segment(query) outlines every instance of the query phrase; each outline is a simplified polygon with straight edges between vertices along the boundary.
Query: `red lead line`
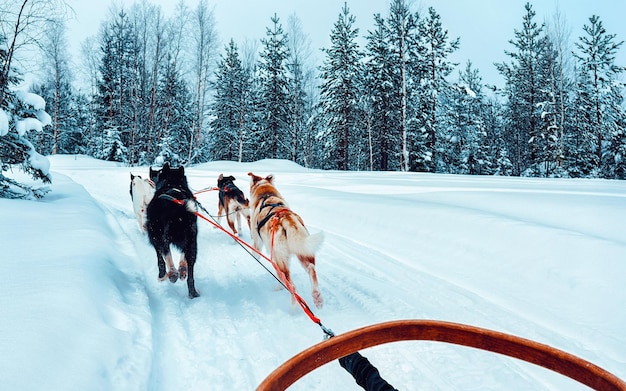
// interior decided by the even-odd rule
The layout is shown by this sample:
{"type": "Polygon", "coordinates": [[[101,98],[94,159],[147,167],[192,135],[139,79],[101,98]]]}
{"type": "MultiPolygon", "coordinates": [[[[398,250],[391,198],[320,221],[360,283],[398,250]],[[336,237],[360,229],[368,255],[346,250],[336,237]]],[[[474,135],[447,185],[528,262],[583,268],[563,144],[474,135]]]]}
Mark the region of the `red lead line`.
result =
{"type": "MultiPolygon", "coordinates": [[[[194,212],[195,215],[208,222],[234,239],[234,240],[243,245],[255,253],[259,255],[271,264],[278,275],[283,284],[296,299],[302,309],[313,322],[321,326],[321,320],[313,314],[310,308],[301,296],[295,291],[295,287],[287,281],[286,277],[283,272],[279,269],[277,264],[271,259],[266,256],[249,244],[238,237],[225,230],[225,229],[215,222],[209,219],[200,213],[198,212],[194,212]]],[[[180,200],[174,200],[175,203],[184,204],[184,201],[180,200]]]]}

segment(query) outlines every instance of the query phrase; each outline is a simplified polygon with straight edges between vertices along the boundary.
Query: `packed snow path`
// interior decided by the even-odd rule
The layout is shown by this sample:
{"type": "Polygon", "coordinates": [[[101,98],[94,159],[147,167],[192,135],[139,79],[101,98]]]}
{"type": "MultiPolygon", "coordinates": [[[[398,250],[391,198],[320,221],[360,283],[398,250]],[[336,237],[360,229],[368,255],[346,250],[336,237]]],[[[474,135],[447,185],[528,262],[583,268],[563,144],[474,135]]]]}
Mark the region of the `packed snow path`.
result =
{"type": "MultiPolygon", "coordinates": [[[[190,187],[196,190],[215,185],[219,173],[234,175],[238,186],[248,195],[248,172],[276,175],[276,185],[292,208],[301,215],[311,231],[325,231],[325,241],[318,255],[318,274],[325,307],[314,312],[335,334],[378,322],[401,319],[434,319],[465,323],[513,334],[545,343],[587,359],[622,378],[626,378],[626,292],[623,288],[626,275],[626,184],[620,182],[524,179],[393,173],[350,173],[307,170],[281,160],[245,164],[215,162],[186,169],[190,187]]],[[[295,354],[322,340],[323,334],[292,302],[287,291],[274,290],[277,282],[228,236],[199,219],[198,258],[195,284],[202,296],[190,301],[185,283],[158,282],[155,254],[134,218],[129,191],[129,173],[147,175],[148,169],[116,166],[84,158],[54,158],[52,170],[84,186],[103,210],[122,258],[114,260],[123,277],[117,279],[127,313],[117,319],[117,327],[128,331],[134,346],[119,364],[113,383],[122,389],[253,390],[271,371],[295,354]]],[[[378,368],[383,376],[399,390],[528,390],[587,389],[581,385],[552,372],[513,359],[468,348],[428,342],[402,342],[361,351],[378,368]]],[[[360,389],[337,363],[328,364],[294,384],[293,390],[360,389]]],[[[311,304],[309,280],[295,260],[291,271],[300,295],[311,304]]],[[[217,209],[217,192],[198,194],[198,200],[213,214],[217,209]]],[[[241,239],[251,241],[246,227],[241,239]]]]}

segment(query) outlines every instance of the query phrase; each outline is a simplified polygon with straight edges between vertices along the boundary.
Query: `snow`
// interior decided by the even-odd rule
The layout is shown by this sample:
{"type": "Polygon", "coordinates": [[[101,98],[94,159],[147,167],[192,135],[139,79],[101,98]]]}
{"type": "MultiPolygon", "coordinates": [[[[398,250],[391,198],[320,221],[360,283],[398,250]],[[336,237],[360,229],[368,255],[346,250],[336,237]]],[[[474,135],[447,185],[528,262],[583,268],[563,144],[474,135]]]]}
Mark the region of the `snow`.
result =
{"type": "Polygon", "coordinates": [[[4,111],[5,110],[0,109],[0,137],[5,136],[9,131],[9,122],[8,117],[4,111]]]}
{"type": "Polygon", "coordinates": [[[48,125],[52,124],[52,119],[50,115],[46,112],[43,110],[38,110],[35,114],[37,118],[41,123],[42,127],[48,126],[48,125]]]}
{"type": "MultiPolygon", "coordinates": [[[[248,171],[262,175],[275,174],[277,187],[313,232],[325,231],[325,240],[318,254],[317,270],[325,306],[314,313],[337,334],[367,325],[399,319],[433,319],[464,323],[532,339],[577,355],[626,380],[626,235],[626,181],[461,176],[390,172],[348,172],[309,170],[285,161],[270,160],[251,163],[214,162],[186,168],[190,185],[195,191],[215,185],[219,173],[234,175],[238,186],[248,194],[248,171]]],[[[52,192],[40,201],[0,200],[0,236],[3,248],[0,337],[0,374],[3,389],[173,390],[252,390],[282,362],[322,340],[323,332],[292,304],[288,292],[274,290],[275,280],[224,233],[199,220],[199,257],[196,269],[196,286],[202,296],[190,301],[185,283],[158,282],[155,254],[134,217],[129,191],[129,173],[147,175],[148,167],[126,167],[81,156],[51,156],[52,192]]],[[[510,358],[465,347],[432,342],[398,342],[361,351],[398,390],[582,390],[588,388],[548,370],[510,358]]],[[[294,384],[292,390],[360,390],[336,361],[321,367],[294,384]]],[[[311,303],[308,278],[297,262],[292,262],[292,275],[302,297],[311,303]]],[[[199,193],[198,199],[211,213],[216,213],[217,193],[199,193]]],[[[251,242],[246,228],[241,239],[251,242]]]]}
{"type": "Polygon", "coordinates": [[[17,90],[15,93],[17,98],[24,104],[30,106],[35,110],[45,110],[46,103],[44,99],[40,95],[22,90],[17,90]]]}
{"type": "Polygon", "coordinates": [[[43,130],[42,123],[36,118],[24,118],[17,121],[16,125],[16,129],[18,133],[18,135],[23,136],[28,131],[36,131],[40,132],[43,130]]]}
{"type": "Polygon", "coordinates": [[[29,152],[29,161],[32,168],[40,170],[44,175],[48,176],[50,172],[50,161],[44,156],[36,152],[33,147],[29,152]]]}

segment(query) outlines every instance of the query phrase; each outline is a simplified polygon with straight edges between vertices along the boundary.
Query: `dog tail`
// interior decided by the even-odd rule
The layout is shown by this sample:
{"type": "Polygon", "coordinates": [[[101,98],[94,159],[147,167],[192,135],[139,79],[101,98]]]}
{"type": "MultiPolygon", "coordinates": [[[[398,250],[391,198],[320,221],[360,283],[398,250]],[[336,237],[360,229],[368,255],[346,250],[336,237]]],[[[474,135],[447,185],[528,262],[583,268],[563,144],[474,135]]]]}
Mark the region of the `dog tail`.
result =
{"type": "Polygon", "coordinates": [[[320,231],[320,232],[313,234],[307,237],[306,244],[310,251],[314,253],[319,249],[324,239],[324,235],[323,231],[320,231]]]}
{"type": "Polygon", "coordinates": [[[324,236],[323,232],[319,232],[312,235],[308,235],[305,231],[299,230],[295,230],[287,233],[287,237],[290,237],[296,240],[288,240],[289,247],[291,252],[298,255],[314,256],[317,251],[323,242],[324,236]]]}

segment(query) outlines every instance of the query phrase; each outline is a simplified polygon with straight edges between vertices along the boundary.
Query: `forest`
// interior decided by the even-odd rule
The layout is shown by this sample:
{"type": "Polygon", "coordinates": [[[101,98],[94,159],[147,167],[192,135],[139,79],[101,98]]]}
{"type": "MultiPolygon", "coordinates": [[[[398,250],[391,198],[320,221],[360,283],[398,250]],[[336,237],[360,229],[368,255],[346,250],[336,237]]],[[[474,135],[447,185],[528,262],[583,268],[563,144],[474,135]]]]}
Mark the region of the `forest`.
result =
{"type": "Polygon", "coordinates": [[[268,10],[268,26],[259,42],[233,42],[220,47],[214,14],[207,0],[190,9],[181,1],[171,17],[148,0],[115,10],[102,23],[99,34],[83,41],[79,67],[70,62],[67,46],[68,3],[60,0],[1,0],[0,5],[0,193],[17,184],[3,174],[17,164],[39,179],[46,179],[46,173],[31,157],[58,154],[83,154],[132,166],[153,164],[164,159],[185,165],[220,160],[247,162],[268,158],[286,159],[312,169],[402,171],[482,175],[626,179],[626,120],[622,74],[626,69],[614,60],[624,41],[605,29],[599,16],[590,15],[582,36],[571,42],[564,38],[564,26],[539,21],[531,3],[524,6],[505,52],[510,61],[494,64],[505,81],[503,86],[486,85],[471,61],[457,65],[448,58],[459,46],[461,37],[450,37],[435,7],[416,12],[407,0],[390,0],[374,18],[372,31],[360,31],[347,3],[341,8],[329,34],[331,45],[323,50],[321,65],[312,62],[307,36],[295,14],[285,20],[268,10]],[[26,91],[20,88],[28,71],[21,60],[36,51],[41,70],[26,91]],[[80,89],[75,81],[79,70],[87,81],[80,89]]]}

